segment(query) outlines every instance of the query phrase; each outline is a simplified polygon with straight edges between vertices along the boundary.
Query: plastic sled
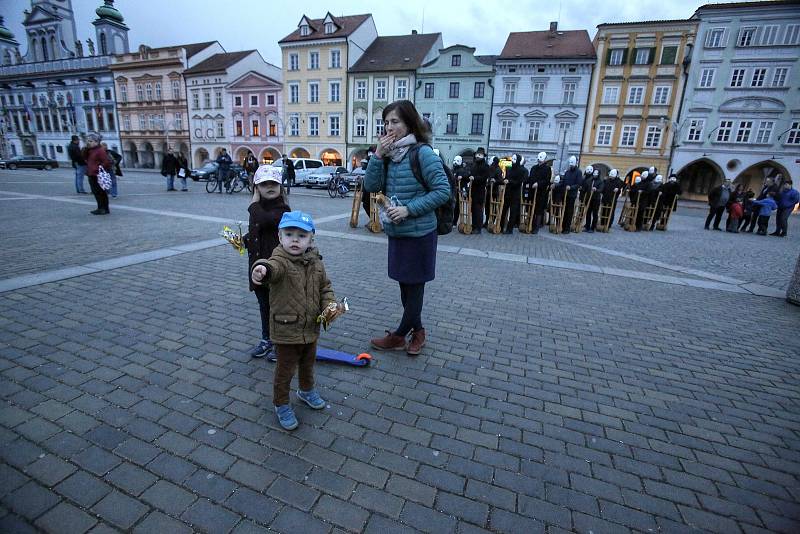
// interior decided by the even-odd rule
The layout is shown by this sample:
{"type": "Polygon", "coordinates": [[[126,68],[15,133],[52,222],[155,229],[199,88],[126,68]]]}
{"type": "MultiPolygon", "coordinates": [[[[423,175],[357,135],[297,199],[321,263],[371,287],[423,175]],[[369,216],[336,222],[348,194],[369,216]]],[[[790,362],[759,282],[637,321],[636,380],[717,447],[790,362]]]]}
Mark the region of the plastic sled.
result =
{"type": "MultiPolygon", "coordinates": [[[[316,361],[331,361],[343,363],[349,365],[361,367],[368,366],[371,361],[371,354],[363,353],[357,355],[340,351],[318,347],[317,350],[316,361]]],[[[276,359],[275,354],[273,351],[269,356],[269,360],[274,362],[276,359]]]]}

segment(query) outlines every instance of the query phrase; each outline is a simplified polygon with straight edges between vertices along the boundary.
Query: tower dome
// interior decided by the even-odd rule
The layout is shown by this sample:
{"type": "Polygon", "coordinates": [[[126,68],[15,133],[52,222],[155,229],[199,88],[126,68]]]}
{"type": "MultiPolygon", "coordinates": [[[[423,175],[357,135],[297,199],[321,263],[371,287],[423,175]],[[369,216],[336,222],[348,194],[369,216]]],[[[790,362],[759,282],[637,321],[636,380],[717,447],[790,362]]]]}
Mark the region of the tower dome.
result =
{"type": "Polygon", "coordinates": [[[14,40],[14,34],[4,26],[4,17],[0,15],[0,39],[12,41],[14,40]]]}
{"type": "Polygon", "coordinates": [[[124,19],[120,11],[114,7],[114,0],[104,0],[104,4],[96,9],[97,16],[101,19],[107,19],[119,23],[123,23],[124,19]]]}

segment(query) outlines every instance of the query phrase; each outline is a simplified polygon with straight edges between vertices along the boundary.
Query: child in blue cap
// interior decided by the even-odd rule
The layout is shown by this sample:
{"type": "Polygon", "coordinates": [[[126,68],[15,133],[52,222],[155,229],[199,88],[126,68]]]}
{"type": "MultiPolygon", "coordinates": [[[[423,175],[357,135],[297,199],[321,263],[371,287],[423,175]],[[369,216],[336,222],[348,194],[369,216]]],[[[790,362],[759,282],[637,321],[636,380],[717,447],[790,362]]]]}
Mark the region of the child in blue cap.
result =
{"type": "Polygon", "coordinates": [[[327,306],[335,300],[332,284],[328,278],[320,255],[313,245],[314,224],[310,215],[300,211],[292,211],[283,214],[278,227],[280,245],[276,247],[269,259],[257,260],[251,268],[251,281],[258,286],[268,282],[270,290],[270,335],[275,347],[277,362],[273,383],[273,402],[280,425],[287,430],[294,430],[299,425],[289,400],[291,381],[297,367],[298,371],[299,387],[297,397],[313,409],[324,409],[325,402],[314,387],[314,365],[316,357],[316,346],[320,328],[317,318],[327,306]]]}

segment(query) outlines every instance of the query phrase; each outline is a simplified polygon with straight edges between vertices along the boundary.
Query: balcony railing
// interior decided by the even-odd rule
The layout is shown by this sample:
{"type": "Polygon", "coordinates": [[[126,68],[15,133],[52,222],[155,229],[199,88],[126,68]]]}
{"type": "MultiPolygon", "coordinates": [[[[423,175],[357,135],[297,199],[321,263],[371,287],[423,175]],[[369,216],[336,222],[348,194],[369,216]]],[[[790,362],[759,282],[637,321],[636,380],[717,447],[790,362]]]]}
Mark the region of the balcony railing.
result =
{"type": "Polygon", "coordinates": [[[75,58],[71,58],[14,65],[5,65],[0,67],[0,77],[9,76],[17,76],[29,74],[70,71],[80,71],[105,68],[111,63],[111,56],[90,56],[92,57],[75,58]]]}

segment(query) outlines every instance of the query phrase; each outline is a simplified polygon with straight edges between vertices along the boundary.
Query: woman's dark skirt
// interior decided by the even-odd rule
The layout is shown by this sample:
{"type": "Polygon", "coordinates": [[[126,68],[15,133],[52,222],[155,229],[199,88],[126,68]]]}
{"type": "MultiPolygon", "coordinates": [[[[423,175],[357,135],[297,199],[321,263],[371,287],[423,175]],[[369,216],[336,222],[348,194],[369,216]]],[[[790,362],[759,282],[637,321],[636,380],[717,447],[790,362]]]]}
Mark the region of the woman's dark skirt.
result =
{"type": "Polygon", "coordinates": [[[432,281],[435,277],[436,252],[438,239],[436,229],[423,237],[388,237],[388,276],[392,279],[401,283],[416,284],[432,281]]]}

